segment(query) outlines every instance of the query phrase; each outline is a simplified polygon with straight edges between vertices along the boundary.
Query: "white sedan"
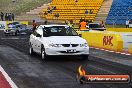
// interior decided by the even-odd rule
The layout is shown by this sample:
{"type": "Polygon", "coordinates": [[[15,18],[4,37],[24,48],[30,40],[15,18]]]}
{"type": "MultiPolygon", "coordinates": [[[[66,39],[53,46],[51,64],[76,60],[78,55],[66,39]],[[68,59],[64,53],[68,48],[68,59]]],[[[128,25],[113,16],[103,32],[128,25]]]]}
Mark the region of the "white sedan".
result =
{"type": "Polygon", "coordinates": [[[30,43],[29,52],[31,56],[34,52],[40,54],[41,54],[41,58],[45,60],[49,55],[52,56],[56,56],[60,55],[61,56],[63,55],[66,56],[64,55],[68,56],[66,55],[73,56],[82,56],[82,59],[88,59],[89,53],[89,48],[88,44],[85,39],[82,38],[78,36],[77,32],[75,31],[70,27],[66,25],[42,25],[38,26],[34,32],[30,36],[29,45],[30,43]]]}

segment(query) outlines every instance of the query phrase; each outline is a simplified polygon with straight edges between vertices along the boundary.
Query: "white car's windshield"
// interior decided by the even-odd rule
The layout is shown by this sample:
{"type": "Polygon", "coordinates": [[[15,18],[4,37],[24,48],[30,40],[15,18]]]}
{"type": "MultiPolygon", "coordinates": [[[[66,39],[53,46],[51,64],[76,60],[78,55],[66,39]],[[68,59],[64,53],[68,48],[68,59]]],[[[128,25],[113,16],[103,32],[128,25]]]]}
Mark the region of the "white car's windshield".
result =
{"type": "Polygon", "coordinates": [[[62,26],[53,26],[51,27],[45,27],[44,32],[44,36],[46,34],[48,36],[78,36],[77,32],[72,29],[73,28],[62,26]]]}

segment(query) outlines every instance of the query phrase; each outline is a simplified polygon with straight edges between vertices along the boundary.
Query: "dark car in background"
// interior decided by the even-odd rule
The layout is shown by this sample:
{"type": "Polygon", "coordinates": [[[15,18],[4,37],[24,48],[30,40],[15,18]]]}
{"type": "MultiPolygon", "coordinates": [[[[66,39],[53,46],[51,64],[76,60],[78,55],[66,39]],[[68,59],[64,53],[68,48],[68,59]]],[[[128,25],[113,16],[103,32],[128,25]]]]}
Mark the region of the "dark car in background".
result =
{"type": "Polygon", "coordinates": [[[89,23],[87,27],[89,30],[92,30],[103,31],[107,29],[103,27],[101,27],[99,23],[89,23]]]}
{"type": "Polygon", "coordinates": [[[14,24],[16,25],[9,24],[7,29],[5,31],[4,29],[4,34],[7,35],[15,35],[16,36],[23,33],[30,34],[31,34],[31,28],[30,27],[26,27],[28,26],[24,24],[14,24]]]}

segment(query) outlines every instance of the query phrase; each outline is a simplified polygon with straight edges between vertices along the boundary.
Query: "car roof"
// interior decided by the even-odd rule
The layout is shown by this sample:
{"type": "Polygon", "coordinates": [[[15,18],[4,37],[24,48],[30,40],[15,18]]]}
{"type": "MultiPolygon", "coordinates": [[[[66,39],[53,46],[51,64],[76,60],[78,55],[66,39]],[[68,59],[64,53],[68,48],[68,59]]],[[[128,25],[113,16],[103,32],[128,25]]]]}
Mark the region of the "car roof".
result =
{"type": "Polygon", "coordinates": [[[41,25],[39,26],[46,27],[50,27],[55,26],[59,26],[70,27],[67,25],[57,25],[51,24],[53,25],[41,25]]]}
{"type": "Polygon", "coordinates": [[[19,25],[24,25],[22,24],[16,24],[16,26],[19,25]]]}
{"type": "Polygon", "coordinates": [[[100,24],[98,23],[88,23],[91,24],[100,24]]]}

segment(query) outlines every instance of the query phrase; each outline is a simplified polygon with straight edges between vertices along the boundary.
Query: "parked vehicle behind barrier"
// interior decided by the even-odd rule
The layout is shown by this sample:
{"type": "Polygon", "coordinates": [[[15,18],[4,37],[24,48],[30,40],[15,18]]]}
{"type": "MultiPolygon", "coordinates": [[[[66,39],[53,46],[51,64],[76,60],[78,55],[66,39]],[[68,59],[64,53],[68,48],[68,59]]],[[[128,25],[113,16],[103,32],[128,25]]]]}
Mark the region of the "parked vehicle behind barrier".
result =
{"type": "Polygon", "coordinates": [[[103,27],[101,27],[99,23],[89,23],[87,27],[89,30],[94,30],[103,31],[107,29],[103,27]]]}
{"type": "Polygon", "coordinates": [[[30,35],[31,31],[31,28],[27,27],[27,25],[21,24],[18,24],[14,25],[10,25],[9,24],[8,29],[4,30],[5,35],[11,35],[9,34],[17,36],[18,34],[25,33],[29,33],[30,35]]]}

